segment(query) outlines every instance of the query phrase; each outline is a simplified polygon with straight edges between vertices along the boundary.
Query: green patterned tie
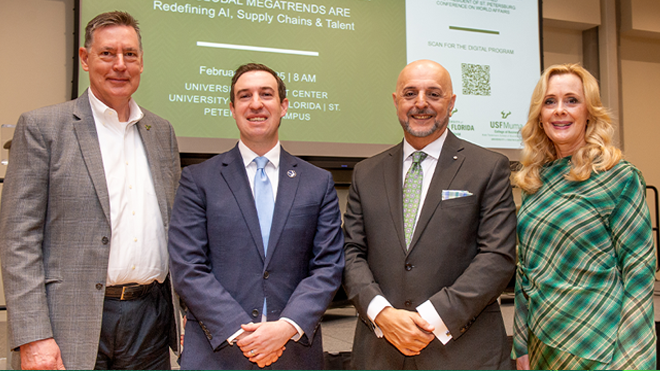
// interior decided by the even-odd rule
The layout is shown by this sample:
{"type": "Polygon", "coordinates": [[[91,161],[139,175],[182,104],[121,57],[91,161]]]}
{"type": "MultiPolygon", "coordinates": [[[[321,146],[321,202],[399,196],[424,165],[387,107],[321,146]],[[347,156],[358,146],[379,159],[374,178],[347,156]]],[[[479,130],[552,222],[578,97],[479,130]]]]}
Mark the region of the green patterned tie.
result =
{"type": "Polygon", "coordinates": [[[421,194],[423,174],[421,163],[427,156],[427,154],[423,152],[419,151],[413,153],[413,162],[406,176],[403,191],[404,223],[404,227],[406,246],[408,248],[411,242],[417,213],[419,206],[421,194]]]}

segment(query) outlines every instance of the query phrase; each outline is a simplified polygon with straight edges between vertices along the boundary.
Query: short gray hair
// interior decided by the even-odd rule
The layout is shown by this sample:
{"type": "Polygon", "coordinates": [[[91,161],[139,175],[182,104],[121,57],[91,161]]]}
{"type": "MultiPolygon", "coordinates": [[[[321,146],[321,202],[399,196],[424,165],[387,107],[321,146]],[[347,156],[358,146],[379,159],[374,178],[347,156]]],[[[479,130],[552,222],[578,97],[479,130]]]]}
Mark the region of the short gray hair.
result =
{"type": "Polygon", "coordinates": [[[127,12],[119,11],[113,11],[99,14],[88,23],[85,30],[85,39],[84,48],[89,49],[93,42],[93,36],[95,31],[101,28],[109,26],[129,26],[134,28],[138,37],[140,51],[142,51],[142,43],[139,25],[136,19],[127,12]]]}

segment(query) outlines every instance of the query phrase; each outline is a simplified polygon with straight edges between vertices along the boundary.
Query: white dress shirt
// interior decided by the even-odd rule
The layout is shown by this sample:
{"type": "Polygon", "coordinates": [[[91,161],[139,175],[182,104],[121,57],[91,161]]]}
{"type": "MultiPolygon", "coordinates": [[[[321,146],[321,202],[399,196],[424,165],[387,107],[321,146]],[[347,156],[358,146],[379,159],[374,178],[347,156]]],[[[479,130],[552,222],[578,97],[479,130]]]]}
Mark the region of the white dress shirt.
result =
{"type": "Polygon", "coordinates": [[[112,231],[106,285],[111,286],[131,283],[149,284],[156,280],[162,283],[166,278],[168,271],[168,254],[165,230],[146,154],[136,123],[143,117],[143,113],[133,99],[129,100],[130,114],[128,122],[120,122],[116,111],[110,108],[94,96],[89,88],[89,98],[97,132],[109,198],[111,226],[112,231]]]}
{"type": "MultiPolygon", "coordinates": [[[[279,140],[276,145],[262,157],[267,157],[269,162],[265,166],[264,170],[269,179],[273,193],[273,201],[276,202],[277,193],[279,181],[279,167],[281,146],[279,140]]],[[[246,146],[243,142],[239,140],[238,146],[246,171],[253,197],[254,197],[254,180],[257,170],[257,165],[254,161],[259,155],[246,146]]]]}
{"type": "MultiPolygon", "coordinates": [[[[423,174],[421,195],[413,229],[413,234],[434,174],[447,134],[447,129],[443,134],[437,139],[422,149],[427,155],[421,164],[423,174]]],[[[435,328],[434,334],[444,345],[452,338],[446,326],[431,302],[427,300],[416,308],[420,316],[435,328]]],[[[380,295],[376,295],[370,303],[367,310],[367,315],[374,325],[374,332],[379,338],[383,336],[382,330],[375,323],[375,319],[382,310],[392,306],[387,299],[380,295]]],[[[405,178],[408,171],[412,165],[412,154],[417,150],[404,139],[403,148],[403,161],[402,184],[405,184],[405,178]]]]}
{"type": "MultiPolygon", "coordinates": [[[[264,170],[269,179],[273,193],[273,201],[276,202],[277,193],[279,182],[279,169],[281,146],[279,140],[274,147],[264,155],[269,161],[264,168],[264,170]]],[[[260,156],[246,146],[243,142],[239,140],[238,147],[240,153],[244,164],[252,193],[254,198],[254,180],[257,170],[257,165],[254,159],[260,156]]],[[[283,316],[281,319],[289,323],[295,328],[297,332],[291,339],[297,341],[305,334],[300,326],[292,320],[283,316]]],[[[233,345],[237,337],[245,331],[240,329],[226,340],[233,345]]],[[[266,322],[266,316],[262,313],[262,322],[266,322]]]]}

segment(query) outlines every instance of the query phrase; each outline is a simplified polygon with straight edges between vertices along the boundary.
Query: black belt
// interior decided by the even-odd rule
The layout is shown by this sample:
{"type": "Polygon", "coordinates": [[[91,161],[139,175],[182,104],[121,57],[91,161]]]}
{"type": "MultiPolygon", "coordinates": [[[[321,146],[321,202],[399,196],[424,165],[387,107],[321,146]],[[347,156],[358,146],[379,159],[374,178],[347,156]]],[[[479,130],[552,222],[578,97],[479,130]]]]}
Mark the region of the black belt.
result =
{"type": "Polygon", "coordinates": [[[133,300],[138,299],[148,294],[150,290],[154,285],[158,284],[158,281],[154,280],[151,284],[146,285],[130,284],[115,286],[107,286],[105,292],[105,297],[108,298],[123,300],[133,300]]]}

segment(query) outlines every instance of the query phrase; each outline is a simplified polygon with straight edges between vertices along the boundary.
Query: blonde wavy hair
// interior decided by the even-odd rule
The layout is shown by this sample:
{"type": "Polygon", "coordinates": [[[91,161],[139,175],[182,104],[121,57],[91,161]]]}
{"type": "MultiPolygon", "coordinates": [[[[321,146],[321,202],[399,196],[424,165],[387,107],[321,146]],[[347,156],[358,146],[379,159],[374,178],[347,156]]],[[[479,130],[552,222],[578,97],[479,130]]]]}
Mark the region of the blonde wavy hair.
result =
{"type": "Polygon", "coordinates": [[[514,175],[514,183],[528,194],[534,194],[542,185],[540,170],[544,165],[557,159],[556,149],[553,143],[539,125],[541,111],[547,90],[549,80],[552,76],[566,74],[574,74],[582,80],[585,99],[589,115],[586,128],[585,139],[586,143],[572,156],[570,172],[564,177],[570,181],[583,181],[589,179],[592,173],[609,170],[617,164],[622,158],[621,151],[612,144],[614,129],[607,109],[602,104],[597,80],[585,69],[580,64],[563,64],[550,66],[543,73],[533,92],[529,111],[528,120],[521,130],[524,147],[522,155],[522,169],[514,175]]]}

